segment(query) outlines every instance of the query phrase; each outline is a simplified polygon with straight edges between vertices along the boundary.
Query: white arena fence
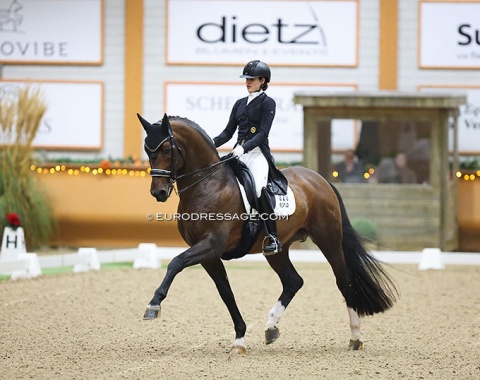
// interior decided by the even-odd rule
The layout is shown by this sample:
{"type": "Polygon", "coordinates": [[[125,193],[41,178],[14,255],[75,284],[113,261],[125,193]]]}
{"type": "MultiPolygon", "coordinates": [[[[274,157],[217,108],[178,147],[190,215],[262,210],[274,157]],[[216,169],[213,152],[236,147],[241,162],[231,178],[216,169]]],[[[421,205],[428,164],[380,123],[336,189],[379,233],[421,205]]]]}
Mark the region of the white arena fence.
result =
{"type": "MultiPolygon", "coordinates": [[[[161,267],[162,262],[166,264],[174,257],[186,250],[186,247],[159,247],[152,243],[141,243],[138,247],[126,249],[99,250],[87,247],[79,248],[77,253],[39,256],[33,253],[19,255],[18,260],[0,261],[0,274],[11,275],[11,279],[36,277],[41,274],[41,269],[67,267],[73,266],[73,271],[78,273],[93,270],[100,270],[102,264],[131,262],[134,269],[157,269],[161,267]]],[[[435,269],[442,269],[447,265],[480,265],[480,253],[476,252],[467,253],[463,252],[443,252],[435,248],[427,248],[422,251],[413,252],[401,251],[372,251],[373,255],[381,261],[388,264],[409,264],[418,265],[418,270],[435,269]]],[[[290,258],[293,263],[327,263],[326,259],[320,252],[312,250],[290,250],[290,258]]],[[[250,262],[265,262],[266,260],[262,254],[247,255],[235,261],[250,262]]]]}

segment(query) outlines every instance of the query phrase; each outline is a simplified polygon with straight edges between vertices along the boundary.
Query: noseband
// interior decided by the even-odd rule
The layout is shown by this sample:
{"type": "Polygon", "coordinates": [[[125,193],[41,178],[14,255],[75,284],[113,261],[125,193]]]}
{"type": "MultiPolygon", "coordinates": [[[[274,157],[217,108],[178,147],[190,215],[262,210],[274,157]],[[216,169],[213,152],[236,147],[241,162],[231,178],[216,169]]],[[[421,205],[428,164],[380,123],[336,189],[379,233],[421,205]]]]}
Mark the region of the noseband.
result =
{"type": "Polygon", "coordinates": [[[149,148],[145,143],[145,149],[149,152],[152,157],[156,157],[158,155],[158,151],[165,142],[169,141],[171,147],[172,153],[171,168],[170,170],[160,169],[151,168],[150,173],[151,177],[165,177],[169,179],[168,186],[168,197],[169,197],[174,187],[174,185],[177,179],[176,176],[176,157],[175,153],[176,149],[176,145],[171,129],[169,128],[169,133],[168,137],[161,141],[158,146],[153,149],[149,148]]]}

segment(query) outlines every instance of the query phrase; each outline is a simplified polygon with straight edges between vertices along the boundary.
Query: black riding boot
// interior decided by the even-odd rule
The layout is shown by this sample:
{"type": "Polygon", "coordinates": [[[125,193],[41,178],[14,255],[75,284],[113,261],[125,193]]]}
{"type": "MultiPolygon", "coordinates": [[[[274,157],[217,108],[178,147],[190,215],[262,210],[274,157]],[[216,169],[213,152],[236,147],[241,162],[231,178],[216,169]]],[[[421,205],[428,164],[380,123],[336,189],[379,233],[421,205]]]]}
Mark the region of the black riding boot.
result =
{"type": "Polygon", "coordinates": [[[281,252],[282,248],[281,244],[278,238],[277,231],[276,221],[274,218],[274,211],[271,205],[267,195],[264,188],[262,189],[262,193],[259,199],[259,204],[260,208],[259,213],[262,214],[262,219],[264,222],[267,238],[269,239],[269,243],[263,247],[263,251],[265,256],[272,255],[281,252]]]}

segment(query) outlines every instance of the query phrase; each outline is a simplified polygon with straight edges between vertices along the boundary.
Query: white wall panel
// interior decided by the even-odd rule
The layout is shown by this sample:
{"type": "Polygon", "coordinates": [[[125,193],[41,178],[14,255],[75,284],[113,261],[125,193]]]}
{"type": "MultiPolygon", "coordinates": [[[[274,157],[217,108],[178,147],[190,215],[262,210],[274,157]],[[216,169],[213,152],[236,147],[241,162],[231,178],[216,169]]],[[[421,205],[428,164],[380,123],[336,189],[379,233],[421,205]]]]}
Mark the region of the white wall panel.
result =
{"type": "Polygon", "coordinates": [[[97,157],[123,157],[123,143],[124,75],[124,35],[125,4],[123,0],[104,0],[104,56],[103,65],[98,66],[82,65],[13,65],[5,64],[1,73],[3,79],[12,79],[49,80],[100,81],[104,83],[104,114],[103,149],[99,151],[85,152],[72,152],[60,151],[47,153],[48,157],[92,158],[97,157]]]}
{"type": "MultiPolygon", "coordinates": [[[[166,5],[164,0],[145,0],[145,20],[144,33],[145,37],[144,54],[145,65],[144,76],[144,116],[149,120],[159,120],[165,111],[163,108],[165,103],[163,90],[165,82],[177,81],[206,82],[211,81],[215,83],[222,82],[233,82],[238,80],[240,85],[244,81],[239,78],[243,70],[243,65],[233,66],[218,65],[212,66],[177,65],[166,65],[165,48],[165,39],[166,5]]],[[[357,84],[359,90],[370,91],[378,88],[379,8],[379,0],[359,1],[359,37],[358,67],[292,67],[272,66],[272,78],[271,89],[276,83],[307,83],[318,82],[326,85],[331,84],[357,84]]],[[[190,115],[179,115],[188,117],[190,115]]]]}
{"type": "MultiPolygon", "coordinates": [[[[129,94],[124,94],[125,12],[125,0],[104,0],[104,50],[103,65],[98,66],[92,65],[17,65],[7,64],[0,67],[0,76],[4,79],[24,79],[82,81],[100,81],[104,83],[104,139],[103,150],[96,152],[48,152],[49,156],[92,157],[123,157],[124,123],[123,117],[125,98],[129,94]]],[[[164,86],[166,82],[178,81],[185,82],[243,82],[237,77],[241,74],[242,66],[223,66],[165,65],[166,0],[144,0],[144,52],[143,109],[139,111],[149,120],[159,120],[165,111],[164,86]]],[[[380,0],[359,1],[358,61],[356,67],[272,67],[272,88],[277,83],[321,83],[327,85],[355,84],[359,91],[374,91],[378,89],[379,67],[379,14],[380,0]]],[[[480,85],[480,70],[468,70],[420,69],[418,65],[418,0],[399,0],[398,69],[398,90],[403,91],[416,91],[419,85],[457,86],[466,85],[480,85]]]]}
{"type": "Polygon", "coordinates": [[[416,91],[419,85],[480,85],[480,70],[464,69],[420,69],[418,59],[419,38],[418,29],[419,5],[418,1],[404,0],[399,0],[399,40],[398,55],[399,59],[398,66],[398,89],[402,91],[416,91]]]}

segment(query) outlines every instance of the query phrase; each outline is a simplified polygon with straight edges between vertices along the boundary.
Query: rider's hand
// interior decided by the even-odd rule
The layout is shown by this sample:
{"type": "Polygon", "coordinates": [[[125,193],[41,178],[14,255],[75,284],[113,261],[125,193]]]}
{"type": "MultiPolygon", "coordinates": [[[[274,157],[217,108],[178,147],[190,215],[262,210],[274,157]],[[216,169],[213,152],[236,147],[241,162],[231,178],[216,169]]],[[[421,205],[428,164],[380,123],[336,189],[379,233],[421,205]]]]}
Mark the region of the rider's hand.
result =
{"type": "Polygon", "coordinates": [[[241,145],[237,145],[231,152],[234,157],[238,159],[239,158],[244,154],[244,149],[241,145]]]}

